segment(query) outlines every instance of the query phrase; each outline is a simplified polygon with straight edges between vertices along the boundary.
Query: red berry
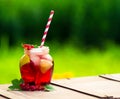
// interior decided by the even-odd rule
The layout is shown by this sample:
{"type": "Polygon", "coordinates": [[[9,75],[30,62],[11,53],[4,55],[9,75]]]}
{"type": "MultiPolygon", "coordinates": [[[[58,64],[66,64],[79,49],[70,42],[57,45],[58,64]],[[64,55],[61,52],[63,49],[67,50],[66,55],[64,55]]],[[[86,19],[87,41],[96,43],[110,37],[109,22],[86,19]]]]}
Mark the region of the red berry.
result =
{"type": "Polygon", "coordinates": [[[34,48],[34,46],[29,44],[25,44],[21,45],[24,46],[22,47],[28,50],[31,50],[29,49],[34,48]]]}
{"type": "Polygon", "coordinates": [[[31,85],[29,89],[32,91],[36,90],[35,86],[33,85],[31,85]]]}
{"type": "Polygon", "coordinates": [[[21,84],[20,85],[21,89],[25,91],[31,91],[40,90],[44,90],[44,86],[43,85],[39,86],[41,85],[37,85],[30,83],[23,83],[21,84]]]}

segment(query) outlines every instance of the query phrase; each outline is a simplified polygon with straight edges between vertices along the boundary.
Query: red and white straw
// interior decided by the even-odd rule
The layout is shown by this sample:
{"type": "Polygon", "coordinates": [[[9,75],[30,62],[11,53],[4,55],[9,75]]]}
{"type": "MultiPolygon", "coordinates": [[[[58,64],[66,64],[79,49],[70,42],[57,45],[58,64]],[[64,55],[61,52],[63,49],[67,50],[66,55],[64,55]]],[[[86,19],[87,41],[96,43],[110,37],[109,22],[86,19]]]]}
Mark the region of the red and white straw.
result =
{"type": "Polygon", "coordinates": [[[54,12],[55,11],[51,10],[50,15],[48,19],[48,21],[45,29],[44,32],[41,43],[41,46],[40,47],[44,46],[44,45],[46,38],[50,25],[51,22],[54,14],[54,12]]]}

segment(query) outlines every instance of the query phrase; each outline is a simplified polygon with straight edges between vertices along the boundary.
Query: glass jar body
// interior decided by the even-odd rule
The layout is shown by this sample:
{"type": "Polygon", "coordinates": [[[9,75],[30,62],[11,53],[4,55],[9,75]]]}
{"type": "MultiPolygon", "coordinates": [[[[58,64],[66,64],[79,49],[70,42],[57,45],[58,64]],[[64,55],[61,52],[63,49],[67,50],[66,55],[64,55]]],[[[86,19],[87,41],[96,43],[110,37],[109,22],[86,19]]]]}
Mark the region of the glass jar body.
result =
{"type": "MultiPolygon", "coordinates": [[[[51,56],[48,51],[46,52],[44,51],[33,51],[33,49],[30,50],[25,50],[25,52],[20,61],[20,68],[21,78],[23,79],[24,83],[24,84],[28,84],[34,86],[32,85],[36,86],[36,89],[39,89],[40,87],[50,83],[52,76],[54,66],[54,62],[51,56]]],[[[40,50],[40,48],[38,49],[40,50]]],[[[35,47],[34,49],[35,50],[35,47]]]]}

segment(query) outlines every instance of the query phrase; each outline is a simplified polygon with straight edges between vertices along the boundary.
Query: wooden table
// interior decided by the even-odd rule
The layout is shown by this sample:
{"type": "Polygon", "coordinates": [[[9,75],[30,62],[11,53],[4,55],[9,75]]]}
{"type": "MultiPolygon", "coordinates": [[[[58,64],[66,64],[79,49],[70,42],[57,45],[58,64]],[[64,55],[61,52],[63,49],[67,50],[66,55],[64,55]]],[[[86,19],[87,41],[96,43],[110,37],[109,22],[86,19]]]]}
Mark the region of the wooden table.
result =
{"type": "Polygon", "coordinates": [[[93,76],[87,77],[73,78],[69,79],[53,80],[51,83],[52,87],[53,85],[54,90],[49,92],[37,91],[8,91],[8,88],[9,84],[1,85],[0,86],[0,99],[120,99],[120,74],[111,74],[107,75],[93,76]]]}

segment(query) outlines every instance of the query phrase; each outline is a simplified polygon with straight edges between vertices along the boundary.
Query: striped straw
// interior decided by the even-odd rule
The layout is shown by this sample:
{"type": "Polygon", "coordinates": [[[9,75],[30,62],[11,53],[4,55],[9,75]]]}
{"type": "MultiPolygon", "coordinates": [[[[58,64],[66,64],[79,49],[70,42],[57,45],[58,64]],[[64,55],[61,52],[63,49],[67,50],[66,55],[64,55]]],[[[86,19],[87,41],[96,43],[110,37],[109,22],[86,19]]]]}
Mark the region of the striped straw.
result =
{"type": "Polygon", "coordinates": [[[48,19],[48,21],[45,29],[44,32],[41,43],[41,46],[40,47],[44,46],[44,45],[46,38],[50,25],[51,22],[54,14],[54,12],[55,11],[51,10],[50,15],[48,19]]]}

